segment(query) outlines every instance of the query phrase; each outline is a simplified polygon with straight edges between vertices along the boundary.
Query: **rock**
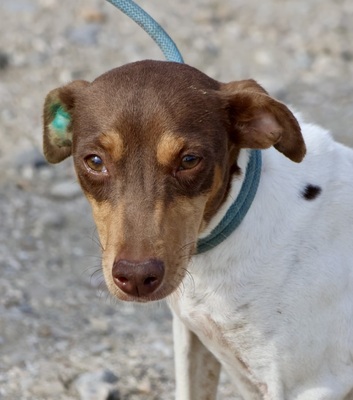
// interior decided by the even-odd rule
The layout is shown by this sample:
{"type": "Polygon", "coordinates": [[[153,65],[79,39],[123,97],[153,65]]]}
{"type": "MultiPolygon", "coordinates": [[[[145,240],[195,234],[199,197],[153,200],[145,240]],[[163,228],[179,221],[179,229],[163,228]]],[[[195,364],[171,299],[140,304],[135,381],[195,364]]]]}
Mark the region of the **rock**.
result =
{"type": "Polygon", "coordinates": [[[19,168],[23,168],[30,167],[38,169],[44,167],[49,166],[43,155],[39,150],[39,149],[35,147],[24,151],[18,154],[15,158],[15,166],[19,168]]]}
{"type": "MultiPolygon", "coordinates": [[[[25,191],[26,189],[26,183],[27,181],[31,181],[34,177],[34,168],[30,165],[26,165],[22,168],[21,169],[21,173],[22,177],[24,180],[22,187],[25,191]]],[[[21,182],[19,186],[20,188],[21,186],[21,182]]]]}
{"type": "Polygon", "coordinates": [[[62,199],[69,200],[73,199],[77,197],[82,193],[81,190],[80,186],[75,182],[71,180],[67,180],[56,183],[54,183],[49,192],[52,197],[58,199],[62,199]]]}
{"type": "Polygon", "coordinates": [[[148,378],[143,379],[140,383],[138,383],[137,387],[138,391],[142,394],[147,394],[151,393],[152,389],[151,384],[148,378]]]}
{"type": "Polygon", "coordinates": [[[341,55],[343,59],[344,60],[348,62],[349,62],[353,61],[353,52],[349,50],[346,50],[342,51],[341,55]]]}
{"type": "Polygon", "coordinates": [[[76,45],[93,46],[97,44],[97,37],[100,30],[100,25],[95,23],[90,23],[84,25],[78,26],[74,28],[70,28],[67,34],[69,40],[76,45]]]}
{"type": "Polygon", "coordinates": [[[66,216],[61,212],[60,212],[48,209],[50,210],[45,210],[39,217],[37,221],[36,226],[38,226],[41,232],[45,229],[56,229],[58,230],[64,228],[66,224],[67,220],[66,216]]]}
{"type": "Polygon", "coordinates": [[[63,395],[65,389],[62,383],[57,381],[51,381],[47,382],[39,382],[32,386],[31,390],[33,394],[33,398],[38,399],[52,399],[59,398],[59,396],[63,395]]]}
{"type": "Polygon", "coordinates": [[[23,303],[24,299],[24,294],[21,290],[8,286],[9,287],[5,287],[5,294],[2,290],[1,302],[0,304],[4,305],[7,308],[20,306],[23,303]]]}
{"type": "Polygon", "coordinates": [[[38,249],[37,240],[32,236],[28,235],[20,239],[20,243],[21,249],[27,252],[32,251],[34,251],[38,249]]]}
{"type": "Polygon", "coordinates": [[[1,51],[0,52],[0,70],[5,70],[9,65],[9,56],[5,53],[1,51]]]}
{"type": "Polygon", "coordinates": [[[36,3],[30,0],[12,0],[9,2],[3,2],[3,6],[9,11],[16,13],[21,12],[29,12],[34,13],[37,9],[36,3]]]}
{"type": "Polygon", "coordinates": [[[95,332],[100,332],[98,333],[104,334],[108,332],[109,330],[109,320],[103,318],[99,318],[93,317],[89,319],[90,324],[95,332]]]}
{"type": "MultiPolygon", "coordinates": [[[[109,342],[103,341],[105,342],[100,342],[92,346],[90,349],[91,354],[97,356],[101,355],[104,352],[113,350],[112,349],[112,344],[109,342]]],[[[1,345],[1,340],[0,343],[1,345]]]]}
{"type": "Polygon", "coordinates": [[[82,374],[74,381],[74,385],[76,389],[80,396],[80,400],[101,400],[120,399],[120,395],[118,398],[118,391],[116,385],[118,381],[118,378],[115,374],[108,370],[100,370],[82,374]]]}
{"type": "Polygon", "coordinates": [[[107,399],[108,400],[122,400],[122,398],[119,391],[118,390],[115,390],[111,391],[107,399]]]}
{"type": "Polygon", "coordinates": [[[102,23],[106,21],[106,14],[95,8],[91,7],[84,7],[80,12],[80,17],[84,19],[86,22],[91,23],[102,23]]]}
{"type": "Polygon", "coordinates": [[[42,338],[48,338],[53,336],[53,332],[51,326],[46,324],[42,324],[44,325],[40,325],[38,329],[38,336],[42,338]]]}

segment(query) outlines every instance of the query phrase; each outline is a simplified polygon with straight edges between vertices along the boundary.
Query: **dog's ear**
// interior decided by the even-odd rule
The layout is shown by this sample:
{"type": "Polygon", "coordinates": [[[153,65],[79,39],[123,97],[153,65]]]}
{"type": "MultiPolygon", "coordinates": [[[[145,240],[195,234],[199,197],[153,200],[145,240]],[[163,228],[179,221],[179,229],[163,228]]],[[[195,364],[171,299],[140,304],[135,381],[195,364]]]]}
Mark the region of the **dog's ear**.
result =
{"type": "Polygon", "coordinates": [[[246,80],[221,85],[221,90],[222,96],[224,95],[230,119],[232,135],[232,139],[240,148],[265,149],[273,146],[294,162],[301,162],[305,155],[306,150],[300,127],[295,117],[285,105],[269,96],[265,90],[253,80],[246,80]]]}
{"type": "Polygon", "coordinates": [[[75,105],[75,95],[79,89],[89,84],[87,81],[77,80],[65,86],[52,90],[46,97],[44,105],[43,120],[44,125],[43,136],[43,149],[44,155],[48,162],[53,163],[58,163],[71,155],[72,151],[72,115],[75,105]]]}

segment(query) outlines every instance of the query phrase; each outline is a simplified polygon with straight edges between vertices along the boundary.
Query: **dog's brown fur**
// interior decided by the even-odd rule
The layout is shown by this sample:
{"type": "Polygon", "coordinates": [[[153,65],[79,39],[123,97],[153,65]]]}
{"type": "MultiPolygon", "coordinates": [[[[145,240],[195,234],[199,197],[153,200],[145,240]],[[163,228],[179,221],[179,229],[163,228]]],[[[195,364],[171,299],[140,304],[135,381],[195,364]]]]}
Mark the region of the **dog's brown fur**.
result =
{"type": "Polygon", "coordinates": [[[267,148],[273,145],[293,161],[300,161],[306,152],[299,125],[287,107],[270,97],[256,82],[251,80],[221,84],[188,65],[166,62],[144,61],[126,65],[108,72],[91,83],[83,81],[74,82],[49,93],[44,106],[44,152],[49,162],[58,162],[72,154],[78,179],[92,207],[103,249],[103,267],[106,281],[111,292],[120,299],[142,301],[160,299],[168,295],[178,287],[185,273],[186,264],[195,250],[197,237],[223,202],[228,192],[232,173],[238,173],[237,156],[241,148],[267,148]],[[111,274],[115,261],[124,259],[139,265],[148,260],[161,260],[165,269],[163,280],[153,292],[145,296],[127,294],[117,287],[111,274]],[[64,139],[60,142],[51,123],[54,117],[53,105],[58,104],[72,116],[64,139]],[[92,154],[99,156],[104,165],[103,170],[94,171],[87,163],[92,154]],[[198,158],[190,168],[184,158],[188,154],[198,158]]]}

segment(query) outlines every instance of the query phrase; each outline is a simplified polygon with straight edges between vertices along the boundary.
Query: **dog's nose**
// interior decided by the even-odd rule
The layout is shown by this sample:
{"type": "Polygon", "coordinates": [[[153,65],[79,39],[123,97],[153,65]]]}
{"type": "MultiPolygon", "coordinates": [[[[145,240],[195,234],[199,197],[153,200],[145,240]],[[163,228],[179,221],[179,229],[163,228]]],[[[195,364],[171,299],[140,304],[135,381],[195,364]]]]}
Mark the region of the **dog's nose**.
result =
{"type": "Polygon", "coordinates": [[[134,296],[141,297],[149,295],[153,293],[158,288],[162,281],[164,274],[164,264],[162,261],[155,259],[149,259],[141,262],[139,261],[131,261],[124,259],[119,259],[114,262],[112,273],[114,282],[124,293],[134,296]]]}

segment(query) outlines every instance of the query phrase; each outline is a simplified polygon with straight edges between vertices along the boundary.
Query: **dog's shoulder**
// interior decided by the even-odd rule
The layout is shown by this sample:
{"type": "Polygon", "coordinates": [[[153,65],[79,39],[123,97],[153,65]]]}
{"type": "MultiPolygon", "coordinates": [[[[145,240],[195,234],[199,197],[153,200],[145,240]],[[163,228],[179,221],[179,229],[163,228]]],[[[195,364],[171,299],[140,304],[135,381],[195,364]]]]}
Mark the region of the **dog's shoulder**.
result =
{"type": "Polygon", "coordinates": [[[328,130],[317,124],[307,122],[300,113],[294,113],[301,127],[302,132],[307,149],[307,153],[303,161],[303,165],[307,168],[307,165],[313,166],[320,163],[321,167],[326,165],[330,167],[335,166],[337,170],[337,166],[341,164],[336,161],[344,161],[344,163],[353,163],[353,149],[350,148],[342,144],[336,140],[336,134],[333,134],[328,130]]]}

